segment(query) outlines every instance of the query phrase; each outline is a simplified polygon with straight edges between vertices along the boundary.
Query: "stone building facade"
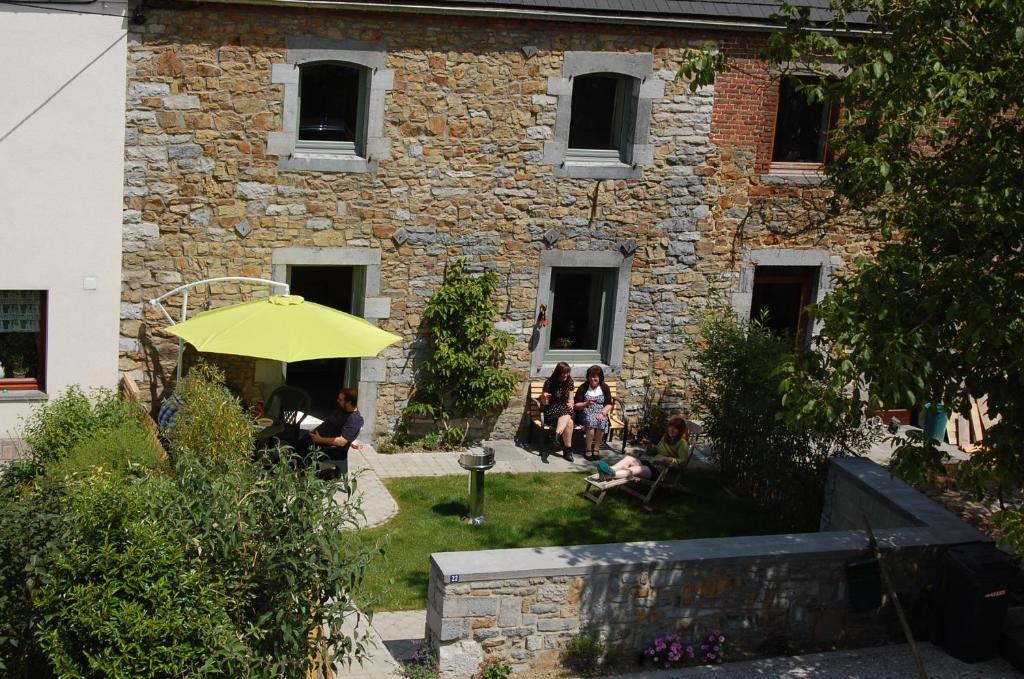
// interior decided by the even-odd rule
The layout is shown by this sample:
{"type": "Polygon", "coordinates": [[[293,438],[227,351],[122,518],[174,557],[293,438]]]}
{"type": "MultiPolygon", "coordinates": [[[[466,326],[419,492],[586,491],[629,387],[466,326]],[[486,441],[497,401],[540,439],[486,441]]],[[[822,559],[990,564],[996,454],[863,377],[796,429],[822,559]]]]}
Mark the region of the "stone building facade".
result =
{"type": "MultiPolygon", "coordinates": [[[[147,10],[147,22],[130,33],[128,63],[121,361],[155,401],[165,394],[174,369],[176,345],[147,301],[184,282],[227,274],[289,280],[298,266],[331,266],[355,270],[356,311],[404,338],[374,359],[363,359],[357,374],[369,436],[389,431],[413,388],[423,309],[453,258],[496,271],[501,281],[497,326],[517,338],[508,358],[524,385],[497,422],[496,435],[512,435],[521,424],[527,380],[547,373],[557,358],[570,358],[577,374],[596,361],[622,382],[634,407],[652,386],[672,408],[685,405],[687,335],[695,333],[695,316],[717,296],[748,314],[757,267],[799,268],[812,274],[812,298],[824,295],[836,270],[873,247],[870,240],[849,227],[794,227],[793,215],[806,220],[806,205],[822,197],[815,171],[781,172],[770,160],[779,94],[778,80],[755,55],[766,33],[712,28],[560,21],[427,14],[202,3],[147,10]],[[299,76],[312,63],[344,63],[360,76],[360,128],[353,151],[303,150],[299,76]],[[575,83],[593,73],[611,74],[627,87],[628,137],[620,158],[575,162],[569,138],[575,83]],[[600,326],[598,348],[576,354],[559,315],[570,304],[552,288],[582,281],[600,326]],[[696,94],[676,74],[684,58],[712,40],[740,66],[696,94]],[[538,314],[556,299],[547,327],[537,327],[538,314]]],[[[280,367],[233,358],[224,365],[251,398],[280,379],[280,367]]],[[[191,297],[195,310],[267,294],[259,287],[223,283],[191,297]]]]}

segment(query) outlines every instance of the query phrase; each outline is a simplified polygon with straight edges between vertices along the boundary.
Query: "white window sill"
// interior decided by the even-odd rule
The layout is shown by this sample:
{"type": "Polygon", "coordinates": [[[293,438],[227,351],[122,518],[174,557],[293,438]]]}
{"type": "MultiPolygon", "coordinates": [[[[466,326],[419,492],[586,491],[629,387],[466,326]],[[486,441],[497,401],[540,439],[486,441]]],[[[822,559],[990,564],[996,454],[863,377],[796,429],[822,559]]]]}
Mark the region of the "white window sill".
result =
{"type": "Polygon", "coordinates": [[[573,160],[567,159],[555,167],[555,176],[562,177],[600,179],[624,179],[639,178],[643,171],[642,167],[620,162],[615,162],[603,160],[573,160]]]}
{"type": "Polygon", "coordinates": [[[767,174],[761,175],[761,182],[765,185],[788,186],[817,186],[824,182],[826,178],[823,165],[818,163],[772,163],[767,174]]]}
{"type": "Polygon", "coordinates": [[[332,153],[305,151],[297,150],[288,155],[280,157],[279,162],[281,169],[303,171],[350,172],[354,173],[375,171],[377,167],[377,161],[368,159],[354,154],[344,153],[332,153]]]}
{"type": "MultiPolygon", "coordinates": [[[[617,377],[619,372],[603,361],[588,361],[582,362],[567,360],[565,361],[570,364],[572,378],[578,382],[585,378],[587,370],[593,365],[599,365],[604,372],[606,378],[617,377]]],[[[551,361],[545,360],[539,368],[535,368],[533,378],[547,377],[553,372],[558,361],[551,361]]]]}

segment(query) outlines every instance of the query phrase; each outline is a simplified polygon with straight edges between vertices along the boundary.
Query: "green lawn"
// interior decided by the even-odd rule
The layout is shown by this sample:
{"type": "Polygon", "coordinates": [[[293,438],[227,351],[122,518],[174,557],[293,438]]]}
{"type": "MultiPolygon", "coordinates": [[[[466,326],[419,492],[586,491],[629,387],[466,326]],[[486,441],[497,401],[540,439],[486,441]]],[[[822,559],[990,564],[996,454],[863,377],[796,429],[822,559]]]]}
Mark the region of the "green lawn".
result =
{"type": "Polygon", "coordinates": [[[689,475],[685,483],[696,492],[692,494],[666,492],[655,498],[656,513],[643,514],[638,499],[613,490],[599,507],[581,497],[584,476],[578,473],[535,473],[531,474],[487,474],[485,510],[489,523],[483,526],[468,526],[461,520],[466,512],[467,477],[461,476],[387,479],[385,483],[399,505],[400,513],[384,526],[362,532],[367,539],[381,542],[384,551],[371,566],[364,588],[367,603],[377,610],[425,609],[430,553],[434,552],[716,537],[778,533],[776,526],[766,524],[757,510],[725,495],[710,475],[689,475]]]}

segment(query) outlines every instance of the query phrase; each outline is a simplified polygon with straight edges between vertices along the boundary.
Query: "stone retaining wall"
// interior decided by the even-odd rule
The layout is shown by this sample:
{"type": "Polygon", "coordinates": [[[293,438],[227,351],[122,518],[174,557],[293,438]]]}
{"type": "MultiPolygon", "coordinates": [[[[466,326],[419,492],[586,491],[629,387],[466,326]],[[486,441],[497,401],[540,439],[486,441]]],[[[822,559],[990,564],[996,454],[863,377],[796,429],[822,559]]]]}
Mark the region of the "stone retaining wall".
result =
{"type": "Polygon", "coordinates": [[[501,657],[520,671],[539,671],[557,664],[568,639],[582,631],[595,633],[617,652],[635,655],[657,636],[680,630],[686,637],[717,629],[727,635],[731,657],[766,655],[792,649],[804,651],[874,645],[900,637],[898,625],[889,603],[877,611],[855,612],[850,609],[845,564],[863,553],[867,542],[863,530],[845,530],[862,525],[861,512],[871,520],[904,603],[911,608],[927,583],[932,582],[938,554],[948,545],[988,539],[869,460],[849,458],[833,461],[822,523],[828,532],[661,542],[442,553],[432,554],[426,638],[440,656],[442,677],[469,677],[486,655],[501,657]]]}

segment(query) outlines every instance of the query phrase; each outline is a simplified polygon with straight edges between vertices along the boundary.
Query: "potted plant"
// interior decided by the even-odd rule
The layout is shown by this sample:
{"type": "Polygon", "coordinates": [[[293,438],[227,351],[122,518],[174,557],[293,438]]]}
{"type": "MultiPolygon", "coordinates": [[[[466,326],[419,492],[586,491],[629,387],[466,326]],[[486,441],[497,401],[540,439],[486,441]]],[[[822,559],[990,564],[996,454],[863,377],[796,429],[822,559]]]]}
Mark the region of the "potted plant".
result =
{"type": "Polygon", "coordinates": [[[16,378],[24,378],[27,374],[27,368],[24,356],[17,353],[13,353],[8,356],[8,364],[10,368],[12,376],[16,378]]]}

